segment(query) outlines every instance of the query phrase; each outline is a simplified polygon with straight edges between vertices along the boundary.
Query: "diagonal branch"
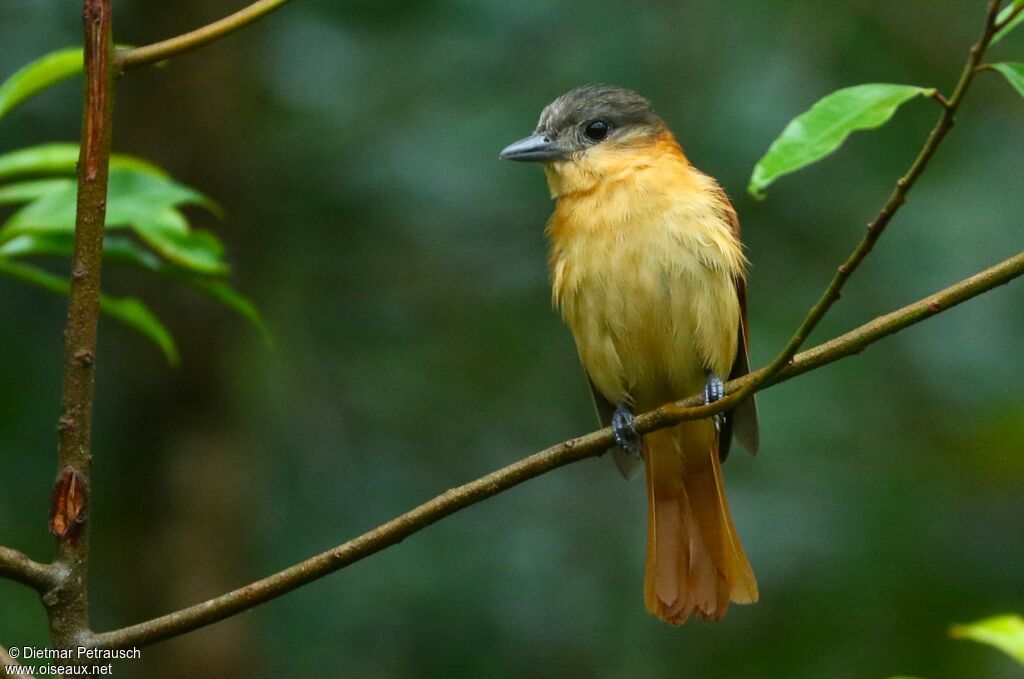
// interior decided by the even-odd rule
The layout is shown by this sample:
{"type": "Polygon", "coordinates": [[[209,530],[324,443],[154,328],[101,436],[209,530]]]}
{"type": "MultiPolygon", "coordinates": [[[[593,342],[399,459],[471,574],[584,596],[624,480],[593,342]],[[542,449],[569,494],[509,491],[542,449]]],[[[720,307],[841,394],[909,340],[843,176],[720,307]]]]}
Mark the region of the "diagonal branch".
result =
{"type": "Polygon", "coordinates": [[[247,7],[227,17],[185,34],[143,47],[121,49],[116,52],[115,61],[119,71],[134,67],[152,64],[191,50],[218,39],[253,22],[288,2],[290,0],[258,0],[247,7]]]}
{"type": "Polygon", "coordinates": [[[948,99],[937,93],[935,98],[944,109],[922,148],[906,173],[898,180],[888,199],[875,218],[868,224],[866,233],[847,259],[838,268],[833,278],[819,299],[812,307],[782,351],[772,360],[759,377],[750,382],[736,393],[726,397],[728,405],[733,406],[746,398],[762,384],[769,381],[786,366],[840,296],[844,285],[871,251],[893,217],[905,202],[907,195],[929,163],[935,152],[955,122],[955,116],[977,72],[977,68],[993,38],[1000,1],[996,0],[989,3],[983,31],[978,42],[970,48],[969,55],[953,93],[948,99]]]}
{"type": "Polygon", "coordinates": [[[54,568],[48,565],[35,562],[22,552],[6,547],[0,546],[0,577],[24,584],[40,592],[44,592],[54,585],[54,568]]]}
{"type": "MultiPolygon", "coordinates": [[[[96,635],[90,641],[92,646],[103,648],[121,648],[147,645],[209,625],[266,602],[392,546],[449,515],[562,466],[601,454],[614,443],[609,427],[548,448],[474,481],[450,490],[406,513],[358,537],[270,576],[199,604],[135,625],[96,635]]],[[[877,318],[839,337],[799,354],[779,372],[771,374],[764,368],[727,384],[727,392],[734,393],[753,384],[755,389],[762,389],[862,351],[871,344],[1024,274],[1024,256],[1022,252],[978,274],[899,310],[877,318]]],[[[701,405],[702,397],[694,396],[682,401],[669,404],[636,418],[636,425],[641,434],[685,420],[698,419],[726,409],[725,398],[709,405],[701,405]]]]}

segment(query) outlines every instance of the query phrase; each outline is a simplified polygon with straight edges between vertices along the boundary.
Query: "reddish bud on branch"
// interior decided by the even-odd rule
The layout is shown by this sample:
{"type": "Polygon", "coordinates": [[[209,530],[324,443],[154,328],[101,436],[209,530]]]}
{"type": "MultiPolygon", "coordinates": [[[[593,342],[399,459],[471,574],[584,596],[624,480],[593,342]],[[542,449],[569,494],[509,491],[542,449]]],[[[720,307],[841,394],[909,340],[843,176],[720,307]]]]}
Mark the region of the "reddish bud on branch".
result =
{"type": "Polygon", "coordinates": [[[77,538],[87,519],[88,487],[84,476],[74,468],[68,465],[58,476],[51,497],[51,505],[49,521],[50,532],[58,539],[69,542],[74,542],[77,538]]]}

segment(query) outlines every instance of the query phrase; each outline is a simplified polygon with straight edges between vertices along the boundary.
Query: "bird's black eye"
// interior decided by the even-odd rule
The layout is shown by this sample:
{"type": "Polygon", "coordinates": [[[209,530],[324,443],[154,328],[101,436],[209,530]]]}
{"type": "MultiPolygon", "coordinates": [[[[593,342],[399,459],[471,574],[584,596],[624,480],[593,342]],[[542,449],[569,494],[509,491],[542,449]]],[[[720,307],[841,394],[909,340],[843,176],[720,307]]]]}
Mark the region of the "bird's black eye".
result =
{"type": "Polygon", "coordinates": [[[606,138],[610,130],[609,126],[605,121],[597,120],[587,124],[584,130],[584,135],[590,140],[594,142],[600,142],[606,138]]]}

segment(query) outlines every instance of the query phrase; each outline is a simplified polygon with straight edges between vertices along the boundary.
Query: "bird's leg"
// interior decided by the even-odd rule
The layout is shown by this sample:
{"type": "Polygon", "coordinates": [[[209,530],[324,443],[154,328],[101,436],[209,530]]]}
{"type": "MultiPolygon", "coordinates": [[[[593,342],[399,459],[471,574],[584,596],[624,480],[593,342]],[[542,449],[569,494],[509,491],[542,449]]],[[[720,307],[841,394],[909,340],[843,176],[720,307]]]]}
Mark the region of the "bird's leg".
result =
{"type": "Polygon", "coordinates": [[[638,459],[642,459],[641,448],[641,437],[635,426],[633,414],[626,403],[621,403],[616,407],[611,420],[611,424],[616,444],[624,451],[638,459]]]}
{"type": "MultiPolygon", "coordinates": [[[[724,384],[720,377],[709,370],[707,372],[707,379],[704,388],[704,403],[707,405],[714,403],[724,397],[724,384]]],[[[720,412],[715,414],[713,418],[716,430],[720,430],[725,421],[725,414],[720,412]]]]}

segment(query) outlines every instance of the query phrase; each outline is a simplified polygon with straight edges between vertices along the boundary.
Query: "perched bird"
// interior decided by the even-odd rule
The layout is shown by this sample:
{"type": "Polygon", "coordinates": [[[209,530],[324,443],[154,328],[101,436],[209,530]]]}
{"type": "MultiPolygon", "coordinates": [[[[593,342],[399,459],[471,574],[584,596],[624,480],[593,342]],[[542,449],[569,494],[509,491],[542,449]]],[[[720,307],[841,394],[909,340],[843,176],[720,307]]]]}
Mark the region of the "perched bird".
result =
{"type": "Polygon", "coordinates": [[[730,603],[753,603],[759,598],[756,581],[733,524],[724,491],[720,463],[727,455],[733,435],[753,453],[759,444],[756,406],[752,397],[719,418],[689,421],[639,437],[632,415],[701,392],[708,403],[723,397],[723,380],[747,373],[746,263],[736,213],[718,183],[690,164],[670,130],[645,98],[627,89],[591,84],[563,94],[543,110],[535,133],[503,149],[501,159],[542,163],[555,208],[547,227],[553,300],[572,332],[604,426],[612,425],[618,447],[614,452],[619,468],[628,479],[644,461],[648,491],[648,538],[644,593],[647,610],[668,623],[681,624],[692,614],[706,620],[722,618],[730,603]]]}

